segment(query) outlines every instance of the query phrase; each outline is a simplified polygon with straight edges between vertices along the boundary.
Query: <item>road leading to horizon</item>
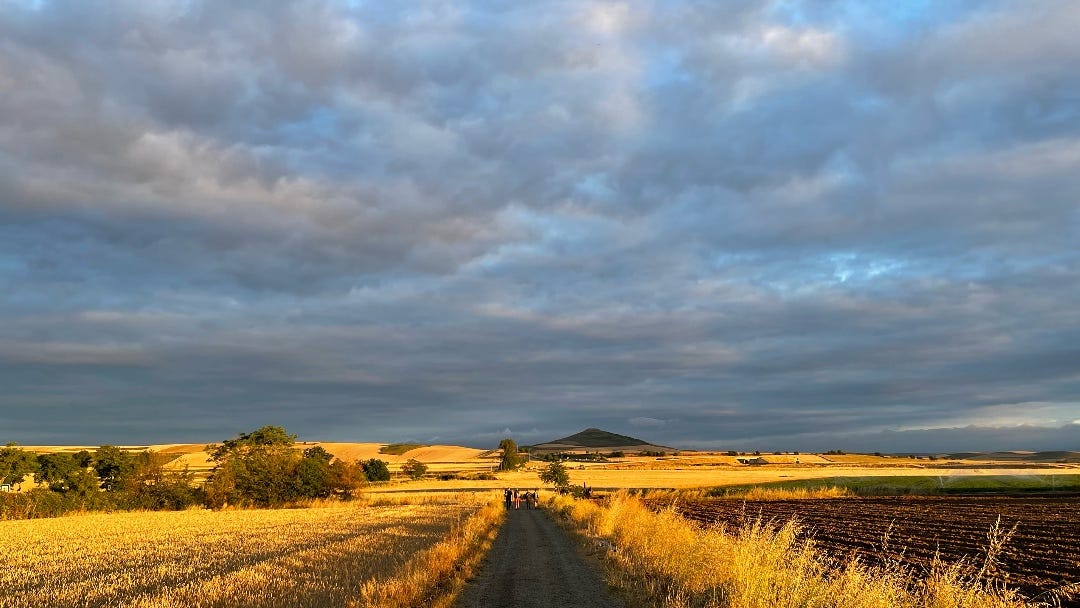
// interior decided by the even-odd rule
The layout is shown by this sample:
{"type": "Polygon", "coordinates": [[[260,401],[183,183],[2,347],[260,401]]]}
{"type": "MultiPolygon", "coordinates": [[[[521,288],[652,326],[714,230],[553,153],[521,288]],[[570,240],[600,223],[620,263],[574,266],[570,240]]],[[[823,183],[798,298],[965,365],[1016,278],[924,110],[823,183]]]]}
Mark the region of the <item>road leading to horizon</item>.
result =
{"type": "Polygon", "coordinates": [[[597,569],[585,561],[574,542],[541,510],[510,510],[477,577],[471,581],[455,604],[455,608],[563,608],[570,607],[593,608],[624,608],[624,604],[609,591],[597,569]]]}

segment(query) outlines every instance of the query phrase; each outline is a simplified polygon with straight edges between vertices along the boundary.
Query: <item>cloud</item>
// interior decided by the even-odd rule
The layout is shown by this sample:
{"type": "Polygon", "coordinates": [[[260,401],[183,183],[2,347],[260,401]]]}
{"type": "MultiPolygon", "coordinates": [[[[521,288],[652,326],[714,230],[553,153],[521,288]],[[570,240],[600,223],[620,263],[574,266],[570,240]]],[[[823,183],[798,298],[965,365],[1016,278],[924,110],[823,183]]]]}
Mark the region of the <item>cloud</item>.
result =
{"type": "Polygon", "coordinates": [[[1080,214],[1075,23],[1080,13],[1070,2],[906,6],[839,2],[457,4],[421,7],[317,1],[277,3],[255,10],[223,4],[117,5],[107,11],[64,3],[8,3],[0,13],[0,286],[0,409],[12,440],[90,442],[205,441],[275,422],[305,436],[378,441],[431,436],[483,446],[508,429],[531,429],[540,441],[589,427],[649,429],[649,440],[674,445],[825,434],[859,437],[886,429],[1055,424],[1074,418],[1080,314],[1065,304],[1080,297],[1080,214]]]}
{"type": "Polygon", "coordinates": [[[632,427],[653,428],[665,426],[667,421],[655,418],[638,416],[631,418],[627,421],[632,427]]]}

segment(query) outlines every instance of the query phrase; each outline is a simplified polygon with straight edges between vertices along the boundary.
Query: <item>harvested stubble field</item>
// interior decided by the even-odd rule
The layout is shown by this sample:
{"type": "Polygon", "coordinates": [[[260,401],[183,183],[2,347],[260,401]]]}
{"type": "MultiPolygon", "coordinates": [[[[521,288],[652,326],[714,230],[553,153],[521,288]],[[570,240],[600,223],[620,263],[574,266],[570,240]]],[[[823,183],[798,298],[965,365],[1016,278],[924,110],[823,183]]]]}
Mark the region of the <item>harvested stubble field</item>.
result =
{"type": "MultiPolygon", "coordinates": [[[[839,558],[855,553],[864,561],[875,564],[894,559],[925,569],[938,553],[945,561],[953,562],[962,558],[979,564],[988,549],[988,534],[1000,516],[1000,526],[1006,532],[1016,526],[1015,533],[1007,540],[1000,558],[1000,566],[991,575],[1032,597],[1049,598],[1052,590],[1080,582],[1080,498],[1069,497],[905,496],[892,497],[785,500],[745,500],[723,499],[681,501],[659,500],[649,501],[653,508],[672,507],[685,518],[705,524],[721,523],[738,526],[757,518],[781,522],[795,518],[816,541],[817,545],[839,558]]],[[[1072,602],[1065,605],[1080,605],[1079,592],[1072,602]]]]}
{"type": "MultiPolygon", "coordinates": [[[[458,501],[440,504],[344,505],[305,509],[161,512],[81,515],[53,519],[0,522],[0,587],[2,608],[128,606],[132,607],[333,606],[394,605],[392,590],[421,583],[407,572],[418,569],[416,563],[436,552],[445,559],[447,537],[471,535],[466,544],[479,544],[476,537],[494,532],[495,516],[478,523],[477,511],[499,513],[494,507],[458,501]]],[[[425,561],[419,569],[431,570],[425,561]]]]}

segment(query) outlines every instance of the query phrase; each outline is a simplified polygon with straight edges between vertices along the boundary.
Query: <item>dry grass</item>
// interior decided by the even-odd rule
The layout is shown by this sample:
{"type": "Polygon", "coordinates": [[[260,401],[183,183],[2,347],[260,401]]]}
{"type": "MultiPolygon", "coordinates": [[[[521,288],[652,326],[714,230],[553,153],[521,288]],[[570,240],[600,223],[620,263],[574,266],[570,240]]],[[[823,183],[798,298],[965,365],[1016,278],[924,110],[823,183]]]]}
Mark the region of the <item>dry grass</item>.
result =
{"type": "MultiPolygon", "coordinates": [[[[730,492],[720,497],[727,499],[750,500],[787,500],[828,499],[850,497],[856,497],[856,493],[847,488],[831,486],[806,488],[802,487],[794,488],[766,487],[757,486],[730,492]]],[[[716,499],[717,497],[702,489],[685,489],[683,490],[648,490],[643,493],[643,498],[660,500],[668,502],[716,499]]]]}
{"type": "Polygon", "coordinates": [[[178,607],[291,606],[407,606],[423,595],[436,603],[461,585],[453,582],[468,573],[455,571],[454,564],[475,562],[500,521],[502,510],[452,497],[437,502],[431,499],[420,504],[346,504],[313,509],[162,512],[88,515],[42,520],[0,522],[0,587],[2,608],[125,606],[149,608],[178,607]]]}
{"type": "MultiPolygon", "coordinates": [[[[1079,468],[1043,469],[1018,468],[1014,469],[940,469],[930,470],[914,467],[892,468],[862,468],[853,466],[788,468],[782,466],[694,467],[663,470],[641,469],[604,469],[594,466],[578,469],[578,463],[567,463],[572,484],[584,483],[595,488],[648,489],[685,489],[730,486],[842,477],[886,477],[935,475],[953,479],[961,479],[981,476],[1064,475],[1078,473],[1079,468]]],[[[397,486],[374,487],[367,490],[373,492],[398,490],[406,487],[421,490],[521,487],[531,488],[540,485],[537,475],[544,463],[533,462],[528,469],[512,472],[499,472],[496,480],[464,480],[442,481],[430,478],[397,486]]]]}
{"type": "Polygon", "coordinates": [[[728,494],[724,497],[748,500],[791,500],[814,499],[827,499],[857,496],[854,492],[847,488],[830,486],[813,488],[784,488],[762,487],[752,487],[742,491],[728,494]]]}
{"type": "Polygon", "coordinates": [[[633,497],[618,493],[602,505],[559,497],[552,499],[551,506],[569,519],[577,529],[606,547],[610,580],[639,606],[752,608],[795,607],[1009,608],[1031,606],[1010,591],[996,588],[980,577],[979,569],[967,564],[935,564],[927,575],[920,577],[897,563],[876,569],[853,561],[838,565],[825,558],[810,541],[799,534],[798,524],[791,522],[777,528],[759,521],[741,529],[699,528],[670,511],[654,514],[633,497]]]}
{"type": "Polygon", "coordinates": [[[392,576],[384,579],[371,579],[361,586],[361,599],[356,602],[350,602],[349,606],[377,606],[381,608],[404,608],[412,606],[423,606],[431,608],[443,608],[450,605],[463,589],[467,580],[478,567],[494,540],[499,526],[506,517],[506,511],[499,502],[487,503],[474,517],[468,520],[445,539],[409,561],[392,576]]]}

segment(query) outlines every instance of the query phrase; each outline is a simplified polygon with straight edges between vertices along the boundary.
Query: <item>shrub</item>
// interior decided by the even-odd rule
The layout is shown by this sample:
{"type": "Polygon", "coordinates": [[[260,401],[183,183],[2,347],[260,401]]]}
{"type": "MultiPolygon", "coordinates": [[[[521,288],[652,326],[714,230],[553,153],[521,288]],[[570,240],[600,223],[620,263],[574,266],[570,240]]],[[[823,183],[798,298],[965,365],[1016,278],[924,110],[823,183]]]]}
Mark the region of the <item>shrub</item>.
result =
{"type": "Polygon", "coordinates": [[[428,468],[425,464],[415,459],[410,459],[400,467],[405,475],[414,480],[420,479],[427,472],[428,468]]]}
{"type": "Polygon", "coordinates": [[[388,466],[386,462],[378,459],[373,458],[363,462],[361,466],[368,481],[374,482],[377,481],[390,481],[391,475],[388,466]]]}
{"type": "Polygon", "coordinates": [[[569,474],[563,464],[559,462],[551,462],[539,473],[539,477],[542,482],[551,484],[561,490],[567,488],[570,483],[569,474]]]}

